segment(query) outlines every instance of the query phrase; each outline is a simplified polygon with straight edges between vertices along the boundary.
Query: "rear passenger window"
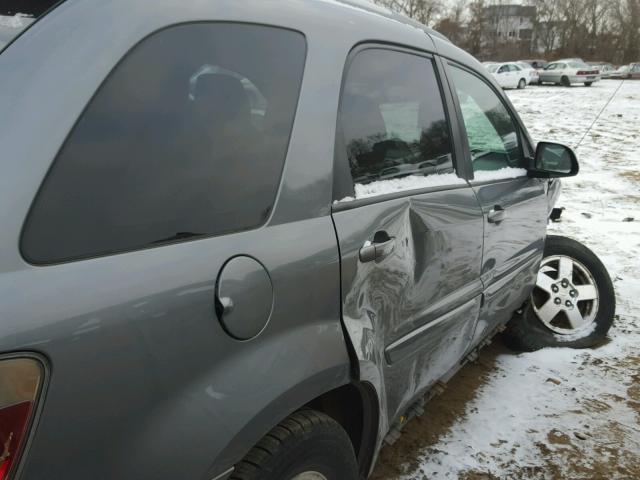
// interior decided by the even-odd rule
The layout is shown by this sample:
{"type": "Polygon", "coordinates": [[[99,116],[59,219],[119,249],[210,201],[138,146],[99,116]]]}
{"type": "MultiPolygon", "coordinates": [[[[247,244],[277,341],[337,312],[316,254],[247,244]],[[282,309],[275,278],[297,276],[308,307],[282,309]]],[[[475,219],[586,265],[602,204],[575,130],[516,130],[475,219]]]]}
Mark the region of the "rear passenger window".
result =
{"type": "Polygon", "coordinates": [[[300,33],[271,27],[231,24],[191,24],[169,28],[153,35],[134,48],[115,69],[100,88],[64,144],[38,195],[25,226],[21,248],[25,257],[35,263],[50,263],[137,249],[179,241],[255,228],[265,222],[271,211],[282,171],[300,88],[306,53],[306,41],[300,33]]]}
{"type": "Polygon", "coordinates": [[[355,194],[356,198],[419,188],[435,185],[436,180],[427,181],[425,177],[440,174],[451,174],[449,180],[456,178],[453,174],[452,150],[448,125],[437,79],[432,61],[426,57],[396,51],[372,48],[360,52],[353,59],[349,67],[343,89],[338,121],[338,135],[336,147],[336,164],[349,164],[351,184],[349,190],[338,187],[336,199],[355,194]]]}

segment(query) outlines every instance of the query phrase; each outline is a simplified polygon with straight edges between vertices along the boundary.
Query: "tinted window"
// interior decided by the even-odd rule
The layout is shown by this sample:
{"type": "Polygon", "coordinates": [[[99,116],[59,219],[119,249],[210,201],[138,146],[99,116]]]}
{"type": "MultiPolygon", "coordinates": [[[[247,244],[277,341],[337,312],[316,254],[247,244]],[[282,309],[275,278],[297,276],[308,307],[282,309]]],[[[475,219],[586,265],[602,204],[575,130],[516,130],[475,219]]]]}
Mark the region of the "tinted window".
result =
{"type": "Polygon", "coordinates": [[[268,217],[274,201],[291,131],[305,59],[305,39],[300,33],[267,27],[227,24],[190,24],[164,30],[143,41],[116,67],[89,105],[62,148],[38,196],[26,225],[23,240],[23,252],[32,262],[47,263],[147,247],[180,240],[248,229],[261,225],[268,217]]]}
{"type": "Polygon", "coordinates": [[[496,93],[480,78],[466,71],[454,66],[451,70],[453,80],[459,100],[472,158],[473,171],[496,170],[506,167],[525,168],[525,164],[519,143],[518,131],[512,118],[505,106],[496,93]]]}
{"type": "Polygon", "coordinates": [[[430,174],[453,172],[453,167],[449,131],[438,83],[431,60],[420,56],[382,49],[369,49],[361,52],[353,59],[347,74],[341,101],[338,130],[342,140],[338,146],[338,154],[347,159],[353,181],[356,185],[411,176],[423,177],[430,174]]]}

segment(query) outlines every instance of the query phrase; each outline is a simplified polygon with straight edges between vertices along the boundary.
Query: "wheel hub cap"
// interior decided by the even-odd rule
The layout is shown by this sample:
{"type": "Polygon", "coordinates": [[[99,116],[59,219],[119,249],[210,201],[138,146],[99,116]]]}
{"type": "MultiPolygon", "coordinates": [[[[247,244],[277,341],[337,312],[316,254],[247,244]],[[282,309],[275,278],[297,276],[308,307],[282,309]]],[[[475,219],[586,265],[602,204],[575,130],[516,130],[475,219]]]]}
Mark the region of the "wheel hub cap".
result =
{"type": "Polygon", "coordinates": [[[325,476],[317,472],[303,472],[294,477],[292,480],[328,480],[325,476]]]}
{"type": "Polygon", "coordinates": [[[566,256],[558,255],[544,258],[537,277],[536,285],[531,298],[534,311],[539,319],[546,327],[559,334],[573,334],[591,329],[598,311],[599,296],[594,278],[584,265],[572,258],[566,256]]]}

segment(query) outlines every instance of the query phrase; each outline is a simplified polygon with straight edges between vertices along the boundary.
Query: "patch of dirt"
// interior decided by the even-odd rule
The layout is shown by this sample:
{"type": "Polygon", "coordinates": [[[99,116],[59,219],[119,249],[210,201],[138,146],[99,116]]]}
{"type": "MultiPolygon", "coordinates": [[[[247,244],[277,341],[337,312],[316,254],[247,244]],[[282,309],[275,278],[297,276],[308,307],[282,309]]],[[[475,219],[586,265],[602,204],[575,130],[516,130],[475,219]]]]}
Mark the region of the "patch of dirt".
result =
{"type": "Polygon", "coordinates": [[[621,176],[636,183],[640,184],[640,171],[625,171],[618,174],[621,176]]]}
{"type": "MultiPolygon", "coordinates": [[[[627,438],[637,435],[640,427],[640,357],[631,356],[606,364],[587,355],[583,362],[611,371],[623,369],[632,373],[626,392],[626,399],[616,394],[605,394],[598,398],[584,398],[579,401],[580,408],[570,412],[584,417],[584,421],[579,429],[572,431],[550,430],[546,435],[546,442],[536,442],[538,465],[519,465],[509,458],[493,459],[505,471],[509,472],[508,480],[585,480],[610,478],[621,479],[640,479],[640,456],[632,449],[626,449],[627,438]],[[614,403],[624,403],[637,412],[636,425],[626,425],[612,418],[604,425],[594,428],[588,424],[592,415],[609,411],[614,403]]],[[[500,354],[510,354],[499,340],[481,352],[479,360],[464,367],[449,383],[443,394],[433,399],[425,405],[425,414],[409,422],[399,440],[393,446],[384,446],[371,480],[394,480],[406,474],[417,480],[438,479],[421,465],[419,454],[439,453],[434,447],[440,438],[444,437],[456,421],[464,417],[467,406],[495,368],[495,359],[500,354]]],[[[491,472],[473,470],[459,472],[457,480],[504,480],[491,472]]]]}

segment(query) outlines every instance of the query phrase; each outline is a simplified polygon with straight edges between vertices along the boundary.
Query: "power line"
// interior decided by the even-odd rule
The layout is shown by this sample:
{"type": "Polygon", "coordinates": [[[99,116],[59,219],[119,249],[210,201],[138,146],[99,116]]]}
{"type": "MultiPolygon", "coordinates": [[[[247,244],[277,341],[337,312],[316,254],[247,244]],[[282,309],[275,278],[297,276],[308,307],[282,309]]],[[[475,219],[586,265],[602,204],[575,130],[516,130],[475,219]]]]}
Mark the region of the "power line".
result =
{"type": "Polygon", "coordinates": [[[576,151],[578,149],[588,133],[589,133],[604,111],[614,98],[622,86],[626,82],[623,78],[621,82],[606,103],[600,111],[589,127],[585,132],[580,140],[575,147],[576,151]]]}

